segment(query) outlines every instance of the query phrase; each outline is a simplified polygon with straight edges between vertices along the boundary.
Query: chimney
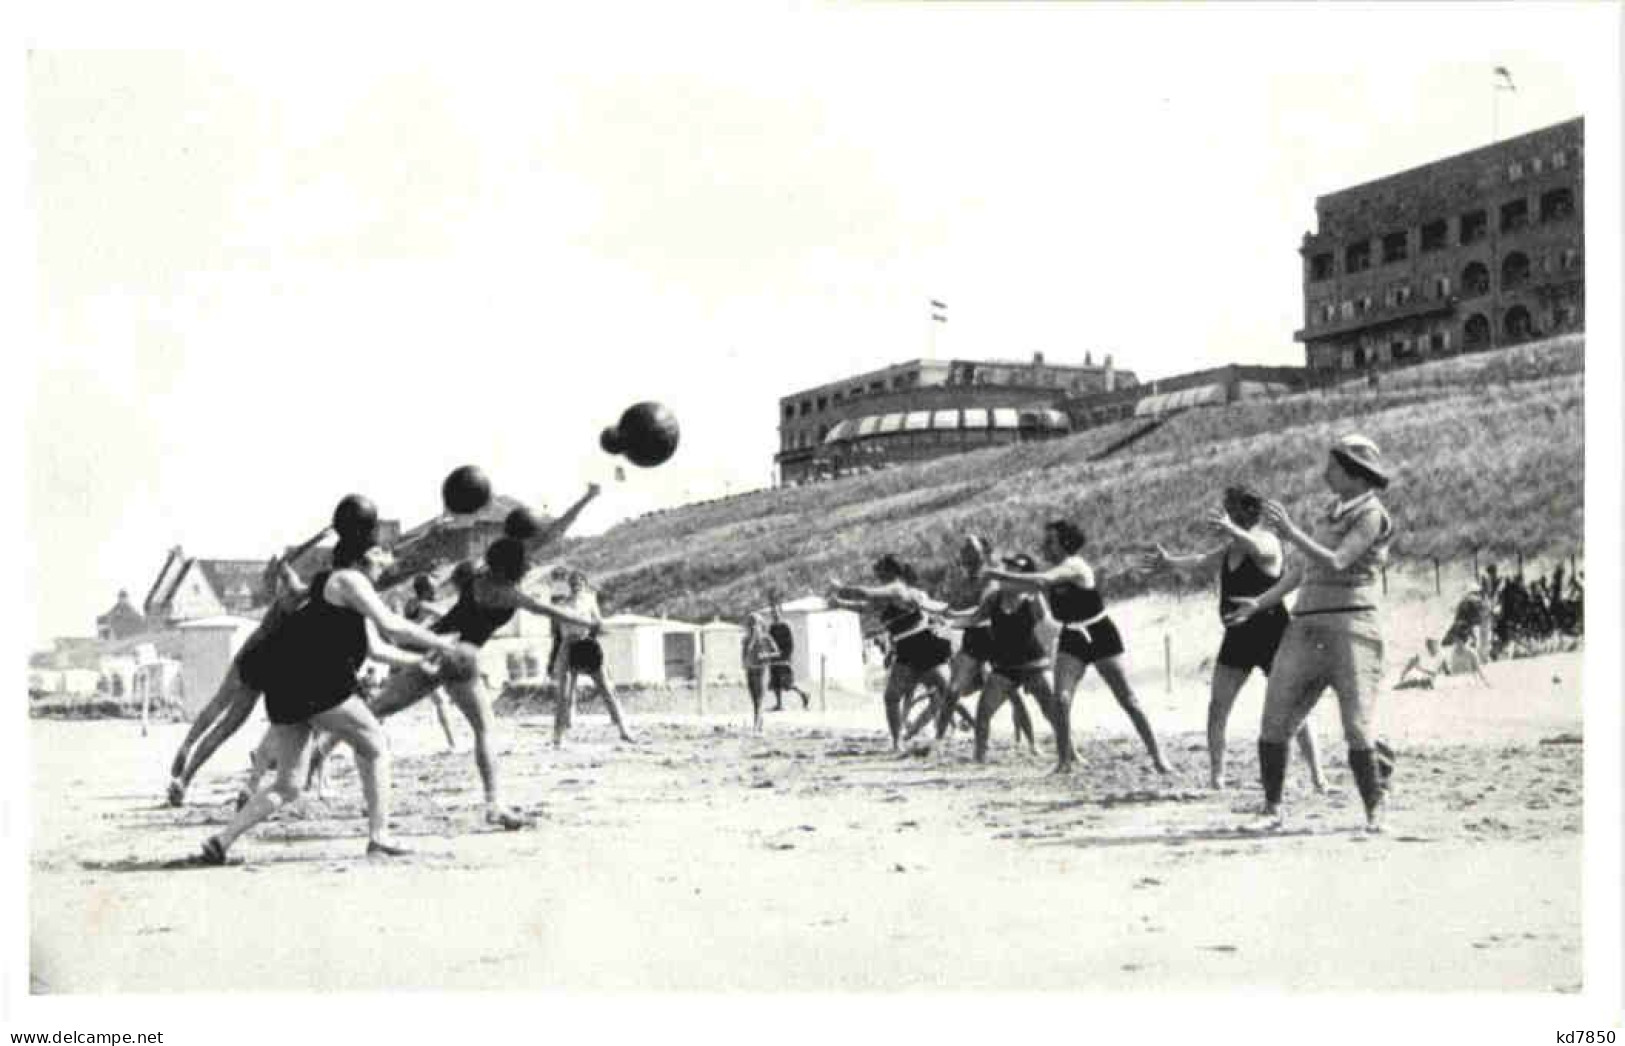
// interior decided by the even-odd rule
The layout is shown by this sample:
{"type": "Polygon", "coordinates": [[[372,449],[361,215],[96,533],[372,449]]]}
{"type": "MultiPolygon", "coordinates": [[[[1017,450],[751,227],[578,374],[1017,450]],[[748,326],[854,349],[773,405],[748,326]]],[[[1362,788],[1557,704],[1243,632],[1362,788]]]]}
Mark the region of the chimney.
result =
{"type": "Polygon", "coordinates": [[[1115,378],[1112,355],[1109,353],[1104,356],[1104,391],[1109,392],[1114,391],[1115,378]]]}
{"type": "Polygon", "coordinates": [[[1044,363],[1044,354],[1041,352],[1035,352],[1033,358],[1033,366],[1042,366],[1044,363]]]}
{"type": "Polygon", "coordinates": [[[1085,366],[1093,366],[1092,359],[1092,352],[1086,350],[1085,362],[1085,366]]]}

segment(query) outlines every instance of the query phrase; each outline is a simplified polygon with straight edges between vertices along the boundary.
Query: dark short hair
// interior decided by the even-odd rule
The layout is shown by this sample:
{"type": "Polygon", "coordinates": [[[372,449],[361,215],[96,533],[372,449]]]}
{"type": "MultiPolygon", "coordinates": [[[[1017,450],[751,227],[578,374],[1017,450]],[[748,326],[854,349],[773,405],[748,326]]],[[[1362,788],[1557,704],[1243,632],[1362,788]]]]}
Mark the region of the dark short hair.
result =
{"type": "Polygon", "coordinates": [[[510,582],[516,582],[523,578],[529,567],[528,559],[523,541],[512,538],[504,537],[496,540],[488,548],[485,555],[485,563],[492,573],[503,580],[510,582]]]}
{"type": "Polygon", "coordinates": [[[1224,492],[1224,499],[1227,504],[1234,503],[1243,513],[1256,517],[1262,514],[1263,498],[1257,491],[1243,484],[1235,484],[1226,488],[1224,492]]]}
{"type": "Polygon", "coordinates": [[[1085,536],[1082,530],[1070,521],[1062,519],[1055,519],[1046,524],[1046,531],[1054,535],[1058,545],[1066,554],[1072,554],[1082,549],[1085,543],[1085,536]]]}
{"type": "Polygon", "coordinates": [[[873,571],[877,576],[900,579],[911,584],[915,581],[916,575],[912,567],[891,553],[885,553],[876,560],[873,565],[873,571]]]}

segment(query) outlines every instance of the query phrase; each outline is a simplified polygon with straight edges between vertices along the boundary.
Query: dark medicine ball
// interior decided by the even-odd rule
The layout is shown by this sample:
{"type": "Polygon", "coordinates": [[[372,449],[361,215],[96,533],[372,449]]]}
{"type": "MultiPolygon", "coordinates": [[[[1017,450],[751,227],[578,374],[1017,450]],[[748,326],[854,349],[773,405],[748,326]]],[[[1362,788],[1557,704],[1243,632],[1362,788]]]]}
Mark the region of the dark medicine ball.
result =
{"type": "Polygon", "coordinates": [[[677,448],[680,436],[679,424],[673,412],[666,406],[657,402],[647,401],[635,404],[624,412],[616,428],[616,433],[622,454],[635,465],[646,468],[661,465],[671,457],[677,448]]]}
{"type": "Polygon", "coordinates": [[[543,528],[540,519],[527,507],[522,505],[513,509],[506,518],[504,524],[504,536],[523,542],[533,539],[541,533],[543,528]]]}
{"type": "Polygon", "coordinates": [[[445,479],[442,486],[443,503],[448,512],[459,514],[469,514],[480,511],[490,503],[492,490],[490,481],[483,471],[476,466],[466,465],[453,470],[445,479]]]}
{"type": "Polygon", "coordinates": [[[350,494],[341,499],[333,511],[331,528],[342,538],[360,539],[372,536],[378,524],[378,514],[376,506],[369,498],[358,494],[350,494]]]}

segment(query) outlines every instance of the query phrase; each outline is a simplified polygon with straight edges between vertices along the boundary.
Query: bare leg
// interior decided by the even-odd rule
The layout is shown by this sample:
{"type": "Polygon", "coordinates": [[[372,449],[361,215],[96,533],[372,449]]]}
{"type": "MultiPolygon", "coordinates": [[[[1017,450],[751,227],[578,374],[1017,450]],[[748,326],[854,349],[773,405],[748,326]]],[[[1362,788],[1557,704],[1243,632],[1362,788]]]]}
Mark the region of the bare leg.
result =
{"type": "Polygon", "coordinates": [[[577,678],[576,674],[568,665],[566,656],[561,654],[560,660],[561,664],[558,683],[558,695],[556,700],[553,744],[555,748],[561,747],[565,736],[573,723],[573,716],[577,678]]]}
{"type": "MultiPolygon", "coordinates": [[[[949,664],[949,682],[938,708],[937,723],[937,735],[940,739],[946,732],[959,698],[971,692],[976,685],[983,664],[966,654],[956,654],[949,664]]],[[[975,719],[971,718],[973,733],[975,729],[975,719]]]]}
{"type": "Polygon", "coordinates": [[[1009,696],[1014,724],[1016,742],[1018,747],[1024,736],[1030,750],[1036,753],[1036,744],[1032,720],[1019,690],[1012,690],[1009,696]]]}
{"type": "Polygon", "coordinates": [[[271,784],[257,791],[237,813],[229,825],[205,843],[205,854],[215,847],[222,860],[226,851],[248,830],[271,816],[285,803],[298,799],[311,730],[308,724],[302,724],[272,725],[268,737],[278,765],[277,775],[271,784]]]}
{"type": "Polygon", "coordinates": [[[456,752],[456,741],[446,709],[444,698],[438,688],[430,696],[436,716],[445,736],[448,750],[456,752]]]}
{"type": "Polygon", "coordinates": [[[1095,663],[1096,669],[1107,683],[1120,707],[1128,716],[1152,760],[1154,766],[1159,773],[1166,774],[1170,772],[1170,768],[1163,758],[1157,740],[1147,717],[1139,705],[1125,674],[1121,655],[1101,659],[1095,663]]]}
{"type": "Polygon", "coordinates": [[[200,769],[226,741],[236,733],[252,714],[260,694],[241,679],[234,662],[210,703],[196,719],[176,758],[182,762],[178,775],[172,763],[172,781],[169,792],[169,802],[177,806],[184,800],[184,792],[200,769]],[[186,751],[192,740],[194,730],[199,736],[195,746],[186,751]]]}
{"type": "Polygon", "coordinates": [[[978,700],[974,729],[973,759],[978,763],[986,763],[992,719],[1006,698],[1015,689],[1001,673],[990,673],[978,700]]]}
{"type": "Polygon", "coordinates": [[[900,662],[894,662],[889,674],[883,700],[891,744],[894,751],[900,748],[904,701],[914,690],[918,682],[916,672],[900,662]]]}
{"type": "Polygon", "coordinates": [[[1050,723],[1056,739],[1057,753],[1056,773],[1069,773],[1073,767],[1076,757],[1070,730],[1071,701],[1076,690],[1089,666],[1069,654],[1062,653],[1057,656],[1053,688],[1048,700],[1035,691],[1040,708],[1050,723]]]}
{"type": "Polygon", "coordinates": [[[1210,683],[1210,698],[1207,717],[1207,738],[1210,766],[1210,787],[1216,791],[1223,790],[1226,761],[1226,726],[1238,693],[1250,673],[1249,669],[1216,664],[1210,683]]]}
{"type": "Polygon", "coordinates": [[[314,717],[313,722],[351,746],[354,754],[368,812],[369,853],[382,852],[388,854],[401,852],[390,837],[388,823],[392,793],[392,773],[387,741],[380,722],[360,698],[352,698],[341,705],[314,717]]]}
{"type": "Polygon", "coordinates": [[[607,669],[601,667],[590,676],[600,692],[607,711],[623,742],[631,743],[635,741],[625,724],[625,717],[614,689],[607,675],[607,669]]]}
{"type": "Polygon", "coordinates": [[[523,819],[507,810],[501,803],[498,766],[493,744],[494,716],[482,682],[476,678],[448,681],[445,685],[446,691],[467,720],[474,734],[474,756],[483,787],[486,807],[486,820],[490,823],[499,823],[508,828],[521,827],[523,819]]]}
{"type": "Polygon", "coordinates": [[[746,676],[747,688],[752,705],[752,728],[754,733],[759,734],[763,733],[762,708],[764,696],[764,670],[759,668],[746,668],[746,676]]]}
{"type": "MultiPolygon", "coordinates": [[[[439,678],[416,667],[405,667],[391,674],[380,691],[366,706],[379,723],[412,706],[435,691],[442,684],[439,678]]],[[[320,773],[330,752],[337,746],[341,738],[328,732],[315,740],[312,753],[313,773],[320,773]]]]}

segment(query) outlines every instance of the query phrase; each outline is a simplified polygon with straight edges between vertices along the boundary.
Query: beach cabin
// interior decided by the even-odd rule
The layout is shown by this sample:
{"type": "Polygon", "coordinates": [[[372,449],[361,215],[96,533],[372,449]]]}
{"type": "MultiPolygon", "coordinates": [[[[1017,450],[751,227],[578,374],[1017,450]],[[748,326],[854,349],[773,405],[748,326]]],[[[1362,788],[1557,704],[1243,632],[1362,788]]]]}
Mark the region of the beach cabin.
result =
{"type": "Polygon", "coordinates": [[[239,648],[259,623],[251,619],[229,615],[220,615],[185,622],[176,627],[180,637],[180,689],[183,712],[187,719],[193,718],[216,691],[239,648]]]}
{"type": "Polygon", "coordinates": [[[742,648],[744,630],[740,625],[715,619],[699,627],[700,651],[704,659],[705,680],[710,683],[743,681],[742,648]]]}
{"type": "Polygon", "coordinates": [[[794,642],[792,665],[800,685],[811,693],[818,683],[821,663],[829,686],[860,693],[865,689],[864,646],[860,615],[854,611],[830,606],[821,596],[807,595],[780,606],[784,622],[790,626],[794,642]]]}
{"type": "Polygon", "coordinates": [[[689,623],[634,614],[620,614],[604,618],[599,641],[604,651],[605,665],[611,682],[617,685],[662,685],[674,682],[691,682],[695,680],[696,659],[699,653],[700,629],[689,623]]]}

